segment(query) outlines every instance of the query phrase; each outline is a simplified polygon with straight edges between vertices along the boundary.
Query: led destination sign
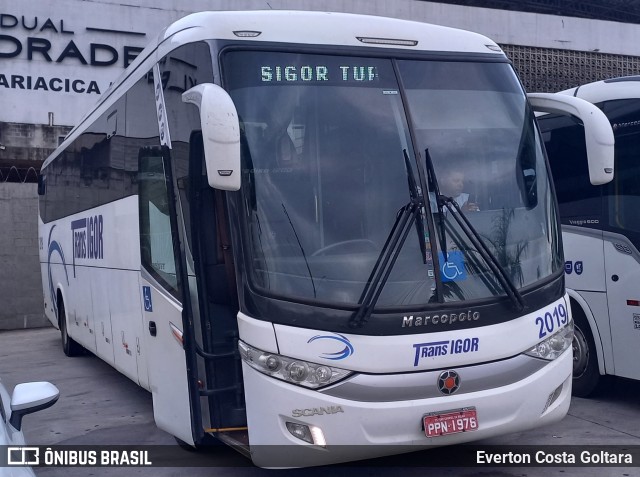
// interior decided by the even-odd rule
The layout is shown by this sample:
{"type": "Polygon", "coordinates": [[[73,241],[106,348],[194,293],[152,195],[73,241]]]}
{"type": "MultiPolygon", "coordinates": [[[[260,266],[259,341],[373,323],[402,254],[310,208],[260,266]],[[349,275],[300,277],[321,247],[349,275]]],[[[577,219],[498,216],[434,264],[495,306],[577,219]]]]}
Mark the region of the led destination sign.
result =
{"type": "Polygon", "coordinates": [[[390,59],[309,54],[299,54],[276,52],[234,51],[224,55],[223,60],[224,75],[229,79],[229,83],[235,88],[262,86],[350,86],[397,89],[397,82],[390,59]]]}
{"type": "Polygon", "coordinates": [[[261,81],[266,82],[324,82],[333,79],[345,82],[353,81],[358,82],[369,82],[378,80],[377,66],[360,66],[340,65],[331,71],[329,66],[324,65],[308,66],[310,65],[299,66],[293,65],[283,66],[279,65],[277,66],[261,66],[261,81]]]}

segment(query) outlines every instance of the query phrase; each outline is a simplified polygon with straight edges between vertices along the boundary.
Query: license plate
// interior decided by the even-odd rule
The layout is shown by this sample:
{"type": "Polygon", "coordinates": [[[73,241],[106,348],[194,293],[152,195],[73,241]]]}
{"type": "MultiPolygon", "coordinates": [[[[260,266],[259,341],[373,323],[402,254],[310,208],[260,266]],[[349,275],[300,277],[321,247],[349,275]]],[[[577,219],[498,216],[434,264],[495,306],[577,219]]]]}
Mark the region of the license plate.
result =
{"type": "Polygon", "coordinates": [[[475,407],[469,407],[452,411],[430,413],[423,416],[423,424],[426,437],[434,437],[463,432],[474,431],[478,429],[478,424],[477,415],[475,407]]]}

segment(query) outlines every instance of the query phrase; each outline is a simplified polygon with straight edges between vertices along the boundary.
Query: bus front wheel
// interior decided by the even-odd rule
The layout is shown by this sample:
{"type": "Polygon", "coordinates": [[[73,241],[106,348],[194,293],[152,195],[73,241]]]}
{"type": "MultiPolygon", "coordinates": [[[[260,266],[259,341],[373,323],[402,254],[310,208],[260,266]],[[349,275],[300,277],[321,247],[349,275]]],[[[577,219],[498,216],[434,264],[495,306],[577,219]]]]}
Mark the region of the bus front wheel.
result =
{"type": "Polygon", "coordinates": [[[582,315],[574,312],[574,336],[572,345],[573,351],[573,395],[579,397],[587,397],[595,391],[601,378],[599,371],[594,341],[588,322],[582,315]]]}
{"type": "Polygon", "coordinates": [[[59,296],[59,311],[58,315],[59,319],[59,325],[61,333],[62,343],[62,347],[64,352],[66,356],[72,357],[81,355],[83,351],[83,347],[79,344],[68,335],[66,318],[66,314],[65,309],[64,302],[59,296]]]}

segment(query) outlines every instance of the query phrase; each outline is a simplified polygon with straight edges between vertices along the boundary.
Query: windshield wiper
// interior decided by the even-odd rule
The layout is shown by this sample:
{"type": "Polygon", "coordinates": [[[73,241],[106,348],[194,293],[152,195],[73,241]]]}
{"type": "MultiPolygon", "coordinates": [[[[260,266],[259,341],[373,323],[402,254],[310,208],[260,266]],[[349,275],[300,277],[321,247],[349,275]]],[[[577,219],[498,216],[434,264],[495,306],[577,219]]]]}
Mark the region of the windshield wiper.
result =
{"type": "Polygon", "coordinates": [[[425,157],[429,180],[429,185],[433,190],[436,196],[436,203],[439,214],[440,242],[445,264],[448,260],[448,254],[446,244],[446,234],[444,215],[444,207],[449,211],[458,224],[460,228],[470,240],[489,267],[506,293],[520,312],[524,309],[524,301],[522,296],[502,265],[488,248],[475,228],[467,218],[456,201],[451,197],[441,195],[431,156],[427,147],[425,150],[425,157]]]}
{"type": "Polygon", "coordinates": [[[425,151],[425,160],[427,169],[428,185],[430,189],[434,192],[436,205],[439,215],[438,219],[440,247],[444,257],[444,261],[448,262],[448,253],[446,241],[446,233],[444,215],[444,209],[445,203],[443,200],[444,196],[440,194],[439,186],[432,159],[429,152],[428,147],[425,151]]]}
{"type": "Polygon", "coordinates": [[[425,203],[424,202],[424,197],[422,191],[418,188],[414,174],[411,166],[409,157],[406,149],[403,149],[403,153],[407,172],[408,183],[410,192],[411,201],[417,203],[422,206],[418,210],[415,221],[417,234],[421,252],[423,259],[423,263],[427,264],[425,237],[424,215],[423,215],[425,203]]]}
{"type": "Polygon", "coordinates": [[[504,290],[514,303],[519,312],[524,309],[524,299],[504,268],[488,248],[477,231],[462,211],[459,205],[450,197],[442,196],[443,202],[462,230],[468,237],[482,257],[489,266],[504,290]]]}
{"type": "Polygon", "coordinates": [[[445,263],[448,261],[446,243],[444,216],[444,207],[449,211],[463,232],[470,240],[500,283],[503,289],[520,312],[524,309],[524,299],[504,268],[486,245],[477,231],[465,215],[456,201],[451,197],[445,196],[440,194],[432,160],[427,148],[425,154],[429,175],[436,195],[436,199],[439,215],[441,249],[442,249],[445,263]]]}
{"type": "Polygon", "coordinates": [[[416,222],[416,227],[423,259],[426,264],[426,250],[424,228],[424,223],[422,219],[422,211],[425,205],[423,194],[419,191],[406,149],[403,151],[410,192],[410,202],[399,210],[391,230],[380,253],[359,299],[360,306],[348,323],[351,328],[361,327],[367,322],[384,287],[414,222],[416,222]]]}

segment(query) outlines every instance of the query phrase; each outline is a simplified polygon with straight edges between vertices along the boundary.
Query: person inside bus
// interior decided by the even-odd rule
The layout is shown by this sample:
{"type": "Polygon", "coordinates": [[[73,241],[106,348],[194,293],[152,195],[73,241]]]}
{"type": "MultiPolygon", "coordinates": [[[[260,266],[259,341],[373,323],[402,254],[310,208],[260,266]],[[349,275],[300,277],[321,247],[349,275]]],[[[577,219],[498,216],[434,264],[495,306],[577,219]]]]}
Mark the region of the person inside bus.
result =
{"type": "Polygon", "coordinates": [[[438,175],[438,180],[441,194],[452,198],[464,212],[475,212],[480,210],[478,205],[471,197],[470,193],[464,191],[465,185],[465,174],[461,168],[449,167],[440,172],[438,175]]]}

